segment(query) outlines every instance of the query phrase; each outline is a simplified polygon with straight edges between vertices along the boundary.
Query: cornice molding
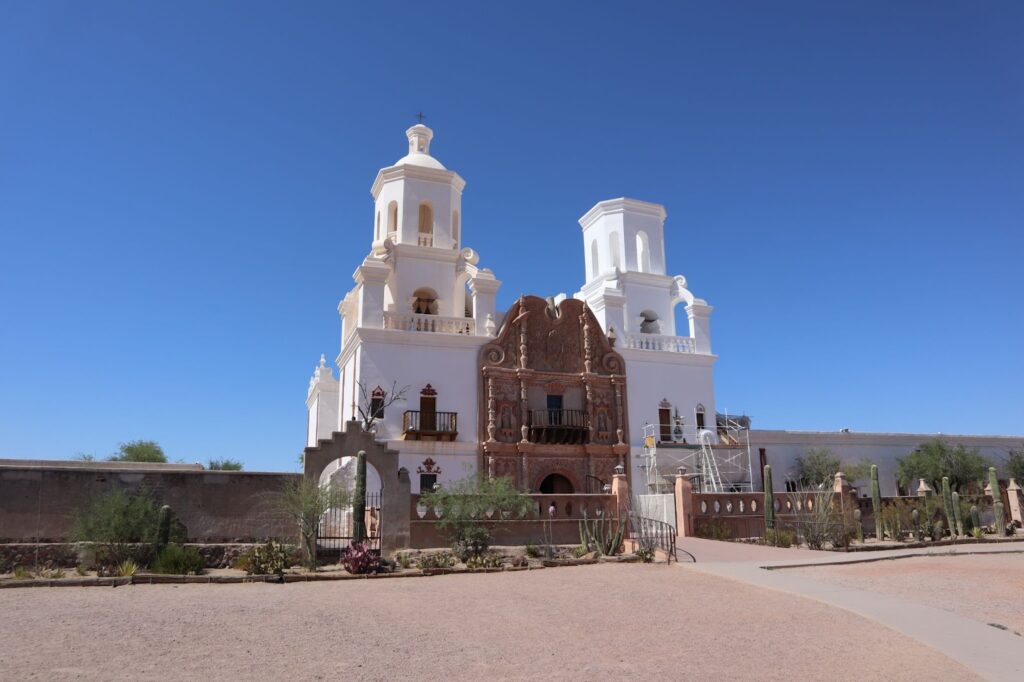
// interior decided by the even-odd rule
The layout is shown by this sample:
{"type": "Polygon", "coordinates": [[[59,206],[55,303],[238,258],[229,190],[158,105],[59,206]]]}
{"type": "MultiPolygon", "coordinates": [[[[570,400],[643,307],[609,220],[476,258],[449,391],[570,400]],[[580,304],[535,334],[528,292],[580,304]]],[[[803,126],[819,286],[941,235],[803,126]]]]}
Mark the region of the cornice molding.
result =
{"type": "Polygon", "coordinates": [[[664,221],[667,216],[666,210],[663,205],[623,197],[601,201],[597,203],[585,214],[578,221],[584,231],[599,218],[608,215],[622,214],[628,212],[652,216],[664,221]]]}
{"type": "Polygon", "coordinates": [[[398,166],[384,168],[379,171],[370,189],[372,197],[376,200],[384,183],[405,179],[412,179],[453,186],[452,187],[461,194],[467,182],[455,171],[426,168],[421,166],[403,164],[398,166]]]}

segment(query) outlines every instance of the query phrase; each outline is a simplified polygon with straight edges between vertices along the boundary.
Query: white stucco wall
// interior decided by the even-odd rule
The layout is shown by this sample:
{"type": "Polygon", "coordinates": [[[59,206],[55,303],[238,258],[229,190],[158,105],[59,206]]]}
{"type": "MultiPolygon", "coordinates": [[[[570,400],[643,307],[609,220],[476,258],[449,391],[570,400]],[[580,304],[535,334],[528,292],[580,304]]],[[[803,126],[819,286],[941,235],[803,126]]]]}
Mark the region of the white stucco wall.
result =
{"type": "MultiPolygon", "coordinates": [[[[897,494],[896,473],[896,459],[907,455],[919,445],[939,437],[952,444],[961,444],[969,448],[976,448],[997,465],[1005,461],[1010,449],[1022,447],[1024,436],[1001,436],[836,432],[810,432],[752,429],[749,434],[753,459],[757,468],[759,448],[764,448],[768,462],[772,467],[773,488],[784,492],[787,479],[796,479],[796,458],[805,454],[808,448],[828,447],[842,461],[856,464],[866,458],[879,467],[879,481],[882,495],[891,496],[897,494]]],[[[850,482],[859,487],[861,495],[870,495],[869,481],[850,482]]],[[[754,472],[755,487],[761,485],[761,474],[754,472]]]]}

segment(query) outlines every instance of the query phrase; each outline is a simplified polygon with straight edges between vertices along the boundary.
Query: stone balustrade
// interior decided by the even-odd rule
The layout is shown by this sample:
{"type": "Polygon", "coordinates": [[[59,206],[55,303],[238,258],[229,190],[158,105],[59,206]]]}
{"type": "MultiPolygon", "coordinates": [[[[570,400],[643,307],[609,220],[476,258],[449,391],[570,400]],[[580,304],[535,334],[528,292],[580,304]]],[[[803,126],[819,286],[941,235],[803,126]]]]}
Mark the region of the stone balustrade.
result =
{"type": "Polygon", "coordinates": [[[385,312],[384,317],[384,325],[385,329],[420,332],[476,335],[476,322],[473,318],[459,317],[446,317],[423,314],[385,312]]]}
{"type": "Polygon", "coordinates": [[[621,347],[628,349],[645,350],[680,353],[696,353],[695,343],[693,337],[686,337],[639,333],[625,333],[620,336],[621,342],[621,347]]]}

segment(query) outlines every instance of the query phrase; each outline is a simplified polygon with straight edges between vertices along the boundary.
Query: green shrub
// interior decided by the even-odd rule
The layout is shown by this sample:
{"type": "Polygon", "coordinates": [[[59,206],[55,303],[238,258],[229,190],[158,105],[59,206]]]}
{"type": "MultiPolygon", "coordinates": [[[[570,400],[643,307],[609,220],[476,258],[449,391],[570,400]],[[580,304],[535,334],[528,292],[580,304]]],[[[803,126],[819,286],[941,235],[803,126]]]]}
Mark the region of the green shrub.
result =
{"type": "Polygon", "coordinates": [[[581,545],[573,549],[573,555],[575,558],[579,558],[589,553],[590,551],[587,546],[581,545]]]}
{"type": "Polygon", "coordinates": [[[525,552],[528,557],[533,558],[539,558],[543,555],[543,551],[539,548],[531,543],[527,543],[525,547],[525,552]]]}
{"type": "Polygon", "coordinates": [[[409,554],[405,553],[398,553],[395,558],[398,565],[399,566],[404,569],[408,569],[411,568],[413,562],[409,554]]]}
{"type": "Polygon", "coordinates": [[[160,553],[150,567],[151,572],[162,574],[187,575],[200,574],[205,566],[205,561],[196,548],[192,547],[185,547],[173,543],[167,545],[160,553]]]}
{"type": "Polygon", "coordinates": [[[775,530],[770,528],[765,530],[764,537],[764,544],[777,547],[786,548],[790,548],[795,540],[795,533],[791,531],[776,528],[775,530]]]}
{"type": "Polygon", "coordinates": [[[87,568],[79,563],[75,568],[76,574],[79,576],[86,576],[88,572],[87,568]]]}
{"type": "Polygon", "coordinates": [[[463,563],[467,563],[469,559],[482,557],[490,548],[491,534],[487,528],[481,525],[461,525],[453,528],[450,532],[450,538],[452,542],[452,551],[463,563]]]}
{"type": "Polygon", "coordinates": [[[715,540],[732,540],[732,530],[728,523],[719,519],[712,519],[707,521],[702,522],[697,530],[697,536],[701,538],[715,540]]]}
{"type": "Polygon", "coordinates": [[[99,565],[106,567],[116,567],[130,559],[137,564],[147,564],[153,557],[153,548],[151,544],[157,540],[160,513],[159,506],[146,494],[131,496],[120,490],[114,490],[93,500],[77,512],[73,525],[72,536],[77,541],[89,541],[97,544],[96,560],[99,565]]]}
{"type": "Polygon", "coordinates": [[[46,579],[60,579],[65,577],[65,571],[60,567],[53,569],[37,569],[34,577],[46,579]]]}
{"type": "Polygon", "coordinates": [[[421,492],[419,500],[421,505],[434,509],[438,516],[435,526],[447,535],[454,550],[463,560],[484,554],[491,544],[491,519],[510,518],[522,518],[532,511],[536,511],[536,504],[532,498],[517,489],[509,477],[496,477],[492,479],[484,475],[472,475],[466,478],[437,486],[433,491],[421,492]]]}
{"type": "Polygon", "coordinates": [[[139,568],[138,564],[134,560],[128,559],[119,564],[116,568],[116,574],[121,577],[132,577],[138,572],[139,568]]]}
{"type": "Polygon", "coordinates": [[[655,557],[655,553],[650,548],[640,547],[635,551],[635,555],[639,558],[642,563],[652,563],[655,557]]]}
{"type": "Polygon", "coordinates": [[[448,552],[439,552],[441,553],[425,554],[417,558],[417,567],[422,570],[453,567],[457,562],[456,556],[448,552]]]}
{"type": "Polygon", "coordinates": [[[503,556],[497,553],[487,553],[487,554],[470,557],[466,564],[470,568],[501,568],[503,565],[503,556]]]}
{"type": "Polygon", "coordinates": [[[31,579],[33,576],[32,571],[27,568],[28,567],[18,565],[14,568],[13,573],[13,578],[17,580],[24,580],[31,579]]]}
{"type": "Polygon", "coordinates": [[[984,537],[985,533],[983,527],[979,526],[972,527],[970,532],[972,537],[976,539],[980,539],[984,537]]]}
{"type": "MultiPolygon", "coordinates": [[[[259,546],[250,551],[248,558],[244,563],[246,572],[251,575],[275,575],[282,576],[284,572],[288,555],[287,549],[279,542],[272,540],[263,545],[259,546]]],[[[236,562],[236,565],[243,562],[241,556],[236,562]]]]}

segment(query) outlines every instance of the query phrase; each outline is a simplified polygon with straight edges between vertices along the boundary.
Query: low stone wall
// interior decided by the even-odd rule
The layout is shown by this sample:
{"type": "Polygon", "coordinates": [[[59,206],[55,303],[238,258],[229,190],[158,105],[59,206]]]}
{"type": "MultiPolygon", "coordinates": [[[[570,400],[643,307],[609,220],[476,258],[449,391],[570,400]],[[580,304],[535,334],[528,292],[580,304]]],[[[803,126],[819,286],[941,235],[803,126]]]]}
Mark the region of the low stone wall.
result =
{"type": "MultiPolygon", "coordinates": [[[[17,565],[28,568],[73,568],[81,563],[85,563],[91,552],[90,543],[0,543],[0,573],[11,573],[17,565]]],[[[240,556],[259,545],[259,543],[187,543],[185,547],[194,547],[204,559],[207,568],[230,568],[240,556]]]]}
{"type": "MultiPolygon", "coordinates": [[[[532,494],[536,507],[524,518],[503,518],[498,510],[482,523],[491,531],[494,544],[503,545],[580,544],[580,521],[585,518],[593,520],[600,517],[610,518],[615,515],[617,497],[611,494],[532,494]]],[[[419,504],[419,495],[411,495],[410,548],[421,549],[447,546],[449,541],[445,533],[437,528],[438,517],[432,509],[419,504]]]]}
{"type": "Polygon", "coordinates": [[[32,462],[22,463],[6,460],[0,466],[0,542],[57,542],[69,540],[75,514],[93,499],[110,491],[120,489],[132,494],[147,492],[159,504],[170,505],[186,530],[188,540],[207,542],[238,542],[275,538],[291,540],[297,535],[294,525],[274,512],[272,500],[288,481],[300,474],[211,471],[172,465],[109,463],[32,462]]]}

